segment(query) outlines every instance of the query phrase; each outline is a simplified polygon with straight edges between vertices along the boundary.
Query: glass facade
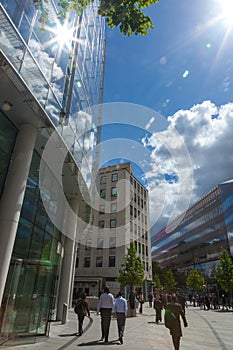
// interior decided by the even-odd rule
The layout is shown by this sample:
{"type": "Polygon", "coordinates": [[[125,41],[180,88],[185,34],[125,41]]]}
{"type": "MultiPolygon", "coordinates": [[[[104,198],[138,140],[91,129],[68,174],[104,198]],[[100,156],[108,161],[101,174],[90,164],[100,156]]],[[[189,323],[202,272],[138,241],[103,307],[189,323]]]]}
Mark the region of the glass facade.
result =
{"type": "MultiPolygon", "coordinates": [[[[98,128],[94,127],[101,121],[98,106],[102,101],[103,75],[103,66],[105,51],[105,30],[104,19],[97,15],[98,1],[94,0],[79,17],[72,11],[67,25],[65,42],[61,34],[66,29],[61,30],[61,24],[58,20],[57,1],[44,2],[49,11],[48,27],[41,31],[40,12],[31,0],[0,0],[0,69],[7,86],[14,86],[16,92],[8,95],[14,107],[8,118],[0,109],[0,155],[1,161],[0,184],[0,197],[6,188],[8,170],[21,124],[31,124],[37,127],[36,140],[18,225],[15,241],[1,306],[0,320],[1,340],[3,344],[15,337],[15,344],[35,342],[36,337],[49,334],[49,321],[56,319],[59,301],[59,285],[61,278],[67,237],[54,225],[53,217],[58,217],[62,221],[59,199],[60,188],[64,185],[64,192],[68,200],[82,201],[80,188],[72,189],[72,184],[78,187],[75,175],[81,173],[84,183],[82,190],[88,192],[88,183],[90,179],[95,158],[95,151],[98,128]],[[42,153],[46,143],[53,131],[59,134],[63,149],[68,153],[65,160],[63,184],[61,185],[48,166],[45,171],[49,174],[47,180],[49,192],[43,193],[43,189],[39,188],[39,172],[42,153]],[[22,99],[21,104],[22,110],[17,109],[18,100],[14,96],[22,99]],[[24,116],[26,108],[30,110],[28,116],[24,116]]],[[[85,204],[79,202],[80,214],[88,222],[90,218],[90,208],[86,208],[85,204]]]]}
{"type": "Polygon", "coordinates": [[[232,181],[228,183],[224,183],[219,185],[211,191],[199,201],[187,210],[187,212],[179,217],[167,227],[163,229],[154,236],[152,240],[152,251],[153,259],[159,263],[163,267],[175,267],[181,270],[192,267],[197,268],[210,275],[211,271],[219,260],[222,248],[227,249],[232,255],[233,249],[232,233],[233,185],[232,181]]]}
{"type": "Polygon", "coordinates": [[[19,224],[6,285],[2,307],[4,311],[1,327],[1,335],[3,338],[9,336],[9,330],[18,336],[35,335],[47,335],[49,326],[48,322],[53,316],[55,312],[58,275],[61,262],[62,244],[64,238],[50,220],[45,210],[40,196],[38,167],[39,169],[40,158],[38,154],[34,152],[29,175],[19,224]]]}
{"type": "Polygon", "coordinates": [[[102,103],[103,65],[105,49],[104,39],[105,35],[104,19],[97,15],[98,0],[91,3],[81,16],[71,14],[67,30],[69,34],[63,43],[59,30],[60,25],[57,18],[57,9],[52,1],[47,4],[49,12],[49,26],[45,31],[41,31],[40,14],[31,0],[6,0],[0,2],[0,48],[20,75],[36,99],[46,112],[51,121],[63,137],[81,170],[86,181],[90,179],[93,159],[93,150],[95,146],[93,139],[93,134],[98,133],[94,126],[98,124],[99,111],[97,105],[102,103]]]}
{"type": "Polygon", "coordinates": [[[14,146],[17,133],[17,129],[14,126],[4,115],[0,110],[0,157],[1,161],[0,178],[0,199],[2,193],[10,161],[12,152],[14,146]]]}

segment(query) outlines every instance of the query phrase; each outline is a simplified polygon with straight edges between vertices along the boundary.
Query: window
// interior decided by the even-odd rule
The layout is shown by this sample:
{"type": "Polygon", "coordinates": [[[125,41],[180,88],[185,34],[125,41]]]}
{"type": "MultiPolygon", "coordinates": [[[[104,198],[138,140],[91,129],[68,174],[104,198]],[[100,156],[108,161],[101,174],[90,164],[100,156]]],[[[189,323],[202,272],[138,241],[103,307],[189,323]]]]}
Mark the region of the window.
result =
{"type": "Polygon", "coordinates": [[[78,268],[79,266],[79,258],[77,256],[76,261],[75,267],[78,268]]]}
{"type": "Polygon", "coordinates": [[[103,247],[104,239],[102,238],[98,238],[97,243],[97,249],[101,249],[102,251],[103,247]]]}
{"type": "Polygon", "coordinates": [[[113,196],[117,196],[117,188],[116,187],[112,187],[111,192],[112,197],[113,196]]]}
{"type": "Polygon", "coordinates": [[[115,267],[115,256],[109,256],[109,267],[115,267]]]}
{"type": "Polygon", "coordinates": [[[133,215],[133,207],[134,206],[130,205],[130,215],[133,215]]]}
{"type": "Polygon", "coordinates": [[[130,221],[130,232],[133,232],[133,223],[134,222],[130,221]]]}
{"type": "Polygon", "coordinates": [[[138,209],[134,208],[134,216],[136,219],[137,215],[137,210],[138,209]]]}
{"type": "Polygon", "coordinates": [[[101,176],[100,183],[102,184],[106,184],[107,180],[107,177],[105,176],[101,176]]]}
{"type": "Polygon", "coordinates": [[[137,234],[137,224],[134,224],[134,233],[137,234]]]}
{"type": "Polygon", "coordinates": [[[116,219],[111,219],[110,222],[110,227],[111,229],[116,228],[116,219]]]}
{"type": "Polygon", "coordinates": [[[115,249],[116,247],[116,237],[110,237],[109,240],[109,248],[111,249],[115,249]]]}
{"type": "Polygon", "coordinates": [[[102,267],[103,265],[103,258],[101,255],[100,257],[96,257],[96,267],[102,267]]]}
{"type": "Polygon", "coordinates": [[[85,250],[90,250],[91,246],[91,241],[92,243],[91,239],[87,239],[89,240],[86,240],[85,245],[85,250]]]}
{"type": "Polygon", "coordinates": [[[118,173],[114,173],[113,175],[112,173],[112,182],[119,180],[118,179],[118,173]]]}
{"type": "Polygon", "coordinates": [[[99,214],[101,215],[105,213],[105,205],[100,205],[99,208],[99,214]]]}
{"type": "Polygon", "coordinates": [[[102,198],[106,198],[106,189],[101,189],[100,192],[100,197],[102,198]]]}
{"type": "Polygon", "coordinates": [[[117,203],[111,203],[111,212],[116,212],[117,208],[117,203]]]}
{"type": "Polygon", "coordinates": [[[90,267],[90,261],[91,261],[90,257],[85,257],[84,260],[84,267],[90,267]]]}
{"type": "Polygon", "coordinates": [[[104,220],[100,220],[98,223],[98,229],[100,230],[104,229],[104,220]]]}

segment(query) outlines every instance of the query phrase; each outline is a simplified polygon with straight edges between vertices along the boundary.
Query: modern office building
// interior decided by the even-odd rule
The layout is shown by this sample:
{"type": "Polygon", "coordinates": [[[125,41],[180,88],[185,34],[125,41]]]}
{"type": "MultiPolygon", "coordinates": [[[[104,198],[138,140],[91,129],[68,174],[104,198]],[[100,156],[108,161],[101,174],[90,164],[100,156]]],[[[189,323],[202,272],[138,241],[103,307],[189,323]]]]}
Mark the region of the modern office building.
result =
{"type": "Polygon", "coordinates": [[[66,318],[65,307],[71,305],[77,239],[90,220],[89,189],[95,153],[98,128],[93,127],[101,121],[98,109],[93,106],[102,102],[104,53],[105,49],[105,21],[97,15],[98,0],[89,4],[88,8],[79,15],[72,12],[68,22],[61,25],[58,19],[57,1],[45,1],[44,5],[48,11],[48,24],[44,31],[40,22],[42,10],[30,0],[2,0],[0,4],[0,189],[0,302],[1,306],[0,323],[1,343],[5,343],[14,338],[15,343],[35,341],[36,337],[49,335],[49,320],[66,318]]]}
{"type": "Polygon", "coordinates": [[[208,193],[184,213],[178,217],[168,226],[163,229],[154,236],[152,240],[152,253],[153,259],[162,267],[169,267],[176,268],[180,271],[184,271],[191,268],[196,268],[206,275],[211,277],[214,268],[219,261],[222,248],[226,249],[233,258],[233,180],[220,184],[208,193]]]}
{"type": "Polygon", "coordinates": [[[151,247],[149,213],[149,204],[148,191],[135,177],[130,163],[125,163],[106,167],[99,170],[97,178],[97,185],[99,197],[96,200],[96,210],[93,216],[93,222],[82,239],[79,243],[76,268],[74,287],[76,295],[83,291],[90,295],[98,296],[103,286],[108,285],[113,293],[118,293],[120,286],[116,279],[120,268],[131,242],[134,242],[136,250],[144,265],[146,285],[141,288],[146,292],[148,281],[152,281],[151,247]]]}

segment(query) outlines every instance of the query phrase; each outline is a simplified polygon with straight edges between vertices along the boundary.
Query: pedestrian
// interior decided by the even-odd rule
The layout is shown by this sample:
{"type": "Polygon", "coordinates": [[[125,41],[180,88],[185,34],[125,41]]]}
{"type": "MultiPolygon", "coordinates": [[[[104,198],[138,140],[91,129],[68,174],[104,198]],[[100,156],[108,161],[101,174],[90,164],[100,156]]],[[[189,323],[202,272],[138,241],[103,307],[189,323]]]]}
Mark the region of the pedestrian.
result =
{"type": "Polygon", "coordinates": [[[111,319],[112,309],[114,305],[114,298],[112,294],[111,294],[108,286],[104,287],[104,291],[100,296],[97,308],[97,314],[99,314],[100,312],[101,318],[101,331],[102,333],[101,340],[105,340],[105,343],[109,342],[108,341],[109,331],[111,319]]]}
{"type": "Polygon", "coordinates": [[[118,330],[118,334],[120,343],[123,344],[123,338],[125,327],[126,320],[128,309],[127,302],[125,298],[123,296],[121,290],[117,295],[117,297],[115,301],[115,312],[117,320],[118,330]]]}
{"type": "Polygon", "coordinates": [[[162,301],[159,294],[157,294],[155,295],[154,304],[154,308],[156,313],[155,320],[158,325],[162,320],[162,316],[161,312],[163,308],[162,301]]]}
{"type": "Polygon", "coordinates": [[[75,304],[74,310],[77,315],[78,319],[78,327],[79,335],[80,337],[83,333],[83,324],[85,316],[90,316],[90,313],[88,305],[86,301],[86,294],[84,293],[82,293],[77,301],[76,306],[75,304]]]}
{"type": "Polygon", "coordinates": [[[135,292],[134,292],[133,288],[130,289],[129,300],[130,316],[132,317],[136,316],[136,301],[137,303],[135,292]]]}
{"type": "Polygon", "coordinates": [[[151,309],[153,301],[153,295],[151,291],[148,295],[149,306],[151,309]]]}
{"type": "MultiPolygon", "coordinates": [[[[172,323],[169,328],[170,330],[170,334],[171,334],[174,347],[174,350],[179,350],[180,346],[180,339],[182,336],[182,331],[181,327],[180,316],[181,316],[185,327],[189,326],[188,325],[182,306],[178,303],[177,302],[177,298],[175,292],[171,297],[171,303],[167,304],[167,306],[165,312],[169,310],[172,314],[174,317],[172,323]]],[[[165,326],[166,324],[166,318],[165,320],[165,326]]]]}
{"type": "Polygon", "coordinates": [[[139,307],[139,313],[142,313],[143,311],[143,306],[144,302],[143,295],[141,292],[138,297],[138,301],[140,306],[139,307]]]}

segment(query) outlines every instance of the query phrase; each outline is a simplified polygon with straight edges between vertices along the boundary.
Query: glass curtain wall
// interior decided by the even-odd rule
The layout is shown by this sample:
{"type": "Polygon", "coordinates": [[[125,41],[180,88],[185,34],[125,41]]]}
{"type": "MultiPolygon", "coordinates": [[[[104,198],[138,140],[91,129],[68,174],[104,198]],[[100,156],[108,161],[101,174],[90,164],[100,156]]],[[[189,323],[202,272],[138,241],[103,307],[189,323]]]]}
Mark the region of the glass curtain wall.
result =
{"type": "MultiPolygon", "coordinates": [[[[6,285],[4,294],[1,324],[1,338],[5,341],[11,337],[47,335],[49,322],[55,312],[58,276],[62,253],[62,245],[63,239],[62,235],[55,227],[50,220],[44,208],[40,195],[38,173],[40,158],[38,154],[34,152],[31,166],[22,210],[16,238],[6,285]]],[[[55,213],[57,209],[54,203],[56,203],[56,197],[51,202],[51,210],[55,213]]],[[[51,185],[51,189],[57,186],[55,178],[51,185]]],[[[31,341],[34,341],[32,336],[31,341]]]]}
{"type": "Polygon", "coordinates": [[[14,146],[17,133],[17,129],[14,126],[4,115],[0,110],[0,157],[1,161],[0,176],[0,199],[2,193],[7,173],[11,157],[12,151],[14,146]]]}
{"type": "Polygon", "coordinates": [[[98,0],[90,4],[80,17],[71,12],[70,19],[66,28],[62,28],[57,16],[57,9],[54,2],[50,1],[46,4],[49,12],[49,20],[45,30],[41,31],[40,14],[31,0],[6,0],[0,2],[0,47],[23,79],[54,125],[63,137],[81,170],[85,180],[90,178],[95,145],[94,140],[97,136],[98,110],[93,106],[102,102],[101,90],[103,81],[104,38],[105,32],[104,19],[97,16],[98,0]]]}

